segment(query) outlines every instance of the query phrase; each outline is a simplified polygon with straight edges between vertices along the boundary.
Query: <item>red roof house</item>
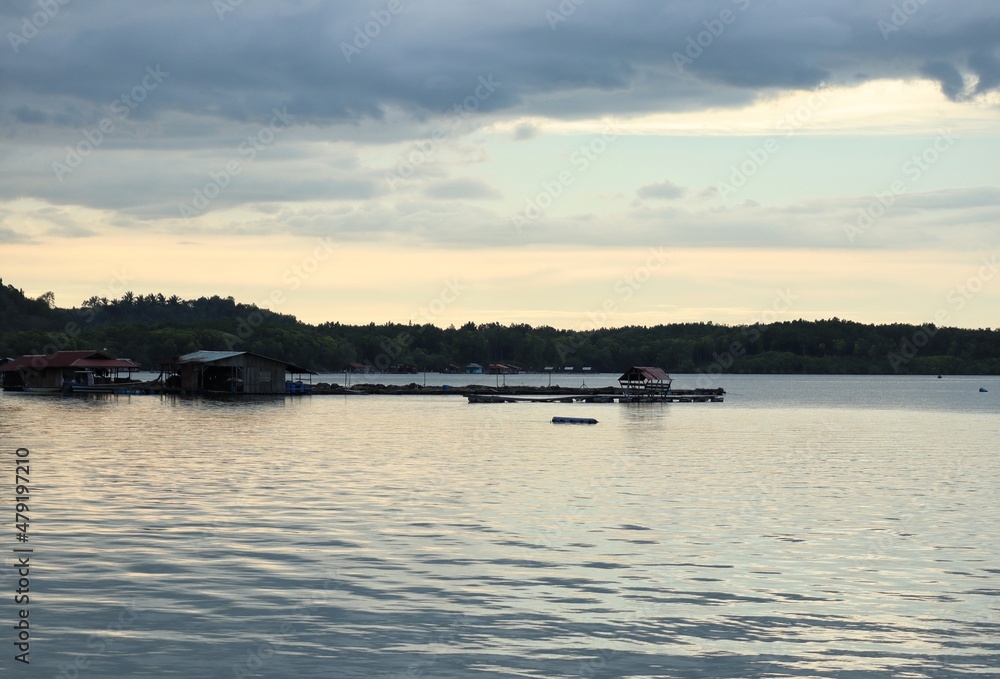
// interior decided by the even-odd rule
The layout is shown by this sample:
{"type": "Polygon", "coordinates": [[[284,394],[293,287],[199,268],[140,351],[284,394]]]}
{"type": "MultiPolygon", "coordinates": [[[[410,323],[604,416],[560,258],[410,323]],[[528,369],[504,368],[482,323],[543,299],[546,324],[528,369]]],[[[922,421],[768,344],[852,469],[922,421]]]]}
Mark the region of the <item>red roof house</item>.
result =
{"type": "Polygon", "coordinates": [[[82,376],[92,383],[112,383],[119,379],[120,372],[124,371],[129,374],[142,368],[131,359],[115,358],[94,350],[75,350],[73,351],[58,351],[51,354],[26,355],[4,364],[0,368],[3,375],[4,390],[56,392],[60,391],[66,381],[78,381],[82,376]]]}

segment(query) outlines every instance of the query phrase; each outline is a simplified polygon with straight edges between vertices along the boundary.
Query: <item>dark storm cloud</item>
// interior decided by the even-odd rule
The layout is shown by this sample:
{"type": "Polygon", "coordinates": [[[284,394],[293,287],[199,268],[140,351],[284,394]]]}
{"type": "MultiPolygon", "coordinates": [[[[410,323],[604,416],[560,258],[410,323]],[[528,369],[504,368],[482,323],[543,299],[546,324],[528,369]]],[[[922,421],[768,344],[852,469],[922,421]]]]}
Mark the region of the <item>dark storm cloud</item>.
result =
{"type": "MultiPolygon", "coordinates": [[[[286,203],[416,200],[371,212],[308,216],[308,224],[364,225],[357,233],[373,233],[372,214],[429,239],[457,237],[470,222],[466,212],[450,228],[429,205],[444,201],[461,214],[473,200],[501,198],[494,185],[452,178],[452,168],[483,162],[483,149],[467,142],[481,126],[538,116],[570,120],[669,111],[690,112],[740,106],[775,93],[886,78],[934,78],[948,97],[960,102],[994,92],[1000,85],[1000,17],[992,0],[949,3],[834,0],[686,0],[655,4],[634,0],[447,2],[443,0],[372,0],[350,3],[309,0],[270,3],[229,0],[166,0],[143,4],[111,0],[13,0],[0,5],[4,44],[0,45],[0,129],[6,152],[0,155],[0,199],[38,198],[53,205],[82,205],[118,213],[108,219],[148,220],[177,218],[190,205],[198,217],[231,206],[265,202],[286,203]],[[206,203],[198,192],[218,194],[206,203]],[[403,178],[386,185],[393,171],[403,178]]],[[[546,128],[529,122],[513,126],[512,139],[529,140],[546,128]]],[[[671,198],[677,187],[654,185],[640,189],[639,198],[671,198]]],[[[471,214],[491,224],[505,221],[485,209],[471,214]]],[[[0,241],[13,242],[20,231],[13,225],[0,232],[0,241]]],[[[60,233],[86,236],[86,231],[56,224],[60,233]]]]}
{"type": "Polygon", "coordinates": [[[938,4],[913,1],[914,11],[895,14],[890,2],[721,0],[656,3],[634,1],[543,4],[527,0],[468,4],[384,0],[362,3],[237,3],[221,0],[215,3],[163,2],[140,5],[121,2],[68,3],[34,32],[23,21],[39,11],[37,2],[12,2],[5,7],[6,43],[0,53],[0,74],[6,107],[25,123],[68,115],[67,97],[82,106],[109,107],[141,86],[147,68],[161,68],[170,79],[131,115],[152,116],[170,110],[237,121],[257,120],[279,105],[297,112],[299,124],[383,118],[393,106],[417,118],[439,114],[473,98],[483,76],[503,84],[474,102],[476,113],[515,110],[567,117],[737,105],[755,97],[761,89],[796,89],[882,77],[933,76],[953,100],[964,96],[963,72],[978,76],[977,94],[996,89],[1000,16],[991,0],[938,4]]]}
{"type": "Polygon", "coordinates": [[[942,92],[950,99],[955,100],[961,98],[965,89],[965,84],[963,76],[953,64],[939,61],[927,63],[921,70],[922,74],[936,81],[940,84],[942,92]]]}
{"type": "Polygon", "coordinates": [[[978,53],[970,56],[969,64],[975,73],[978,79],[975,90],[975,94],[980,94],[997,89],[1000,84],[1000,60],[989,54],[983,53],[978,53]]]}

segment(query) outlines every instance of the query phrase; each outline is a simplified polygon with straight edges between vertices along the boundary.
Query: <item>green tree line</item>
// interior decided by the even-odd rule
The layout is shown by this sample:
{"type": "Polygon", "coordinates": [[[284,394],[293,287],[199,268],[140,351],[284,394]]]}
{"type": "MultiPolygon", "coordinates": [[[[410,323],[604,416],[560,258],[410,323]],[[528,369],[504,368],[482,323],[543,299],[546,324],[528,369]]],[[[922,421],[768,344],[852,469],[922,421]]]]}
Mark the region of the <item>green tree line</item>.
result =
{"type": "Polygon", "coordinates": [[[673,372],[859,374],[1000,374],[1000,330],[890,324],[864,324],[836,318],[816,321],[795,320],[764,325],[732,326],[709,323],[681,323],[575,331],[523,324],[471,323],[445,329],[432,325],[385,324],[349,325],[333,322],[310,326],[294,318],[217,296],[186,300],[176,296],[123,294],[119,299],[91,298],[76,308],[57,308],[51,292],[32,300],[17,289],[0,281],[0,357],[74,349],[95,349],[135,360],[151,370],[172,358],[197,349],[246,350],[290,361],[318,372],[339,372],[352,363],[365,364],[380,372],[404,364],[419,370],[438,371],[471,363],[502,363],[528,370],[590,366],[594,371],[615,372],[632,365],[656,365],[673,372]]]}

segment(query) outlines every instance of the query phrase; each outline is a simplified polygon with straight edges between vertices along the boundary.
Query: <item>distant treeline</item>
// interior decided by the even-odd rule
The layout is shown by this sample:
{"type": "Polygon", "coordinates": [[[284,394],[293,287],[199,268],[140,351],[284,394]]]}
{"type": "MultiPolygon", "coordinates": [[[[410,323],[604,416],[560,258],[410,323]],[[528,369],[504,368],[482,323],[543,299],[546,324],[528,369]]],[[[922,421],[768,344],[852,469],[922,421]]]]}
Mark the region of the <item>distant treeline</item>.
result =
{"type": "Polygon", "coordinates": [[[513,365],[526,370],[590,366],[594,371],[615,372],[632,365],[654,365],[673,372],[745,373],[950,374],[1000,374],[1000,330],[905,325],[868,325],[839,319],[783,322],[766,325],[728,326],[710,323],[684,323],[575,331],[518,324],[468,324],[444,329],[431,325],[378,324],[352,325],[331,322],[313,326],[291,317],[217,296],[186,300],[176,296],[124,294],[118,299],[92,297],[79,308],[58,309],[50,292],[34,300],[0,280],[0,357],[69,349],[98,349],[116,356],[132,358],[151,370],[174,357],[197,349],[248,350],[308,367],[318,372],[339,372],[352,363],[366,365],[381,373],[403,364],[417,370],[439,371],[469,363],[513,365]]]}

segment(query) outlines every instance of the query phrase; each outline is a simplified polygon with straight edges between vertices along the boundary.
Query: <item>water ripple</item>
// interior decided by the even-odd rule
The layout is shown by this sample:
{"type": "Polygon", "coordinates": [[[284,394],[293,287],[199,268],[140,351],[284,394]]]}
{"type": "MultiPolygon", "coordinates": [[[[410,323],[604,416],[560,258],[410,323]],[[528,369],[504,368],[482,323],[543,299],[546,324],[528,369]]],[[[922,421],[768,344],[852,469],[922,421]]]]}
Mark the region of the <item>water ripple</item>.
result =
{"type": "Polygon", "coordinates": [[[600,419],[595,428],[558,429],[549,423],[567,404],[479,408],[449,397],[207,400],[147,397],[77,399],[0,396],[0,431],[8,460],[17,445],[32,449],[33,621],[33,672],[53,678],[75,666],[79,677],[783,677],[955,677],[995,672],[1000,659],[1000,541],[995,517],[1000,461],[981,433],[998,430],[998,413],[947,408],[850,408],[843,393],[834,407],[793,408],[778,395],[790,382],[759,377],[761,394],[753,403],[635,408],[596,404],[573,405],[574,415],[600,419]]]}

